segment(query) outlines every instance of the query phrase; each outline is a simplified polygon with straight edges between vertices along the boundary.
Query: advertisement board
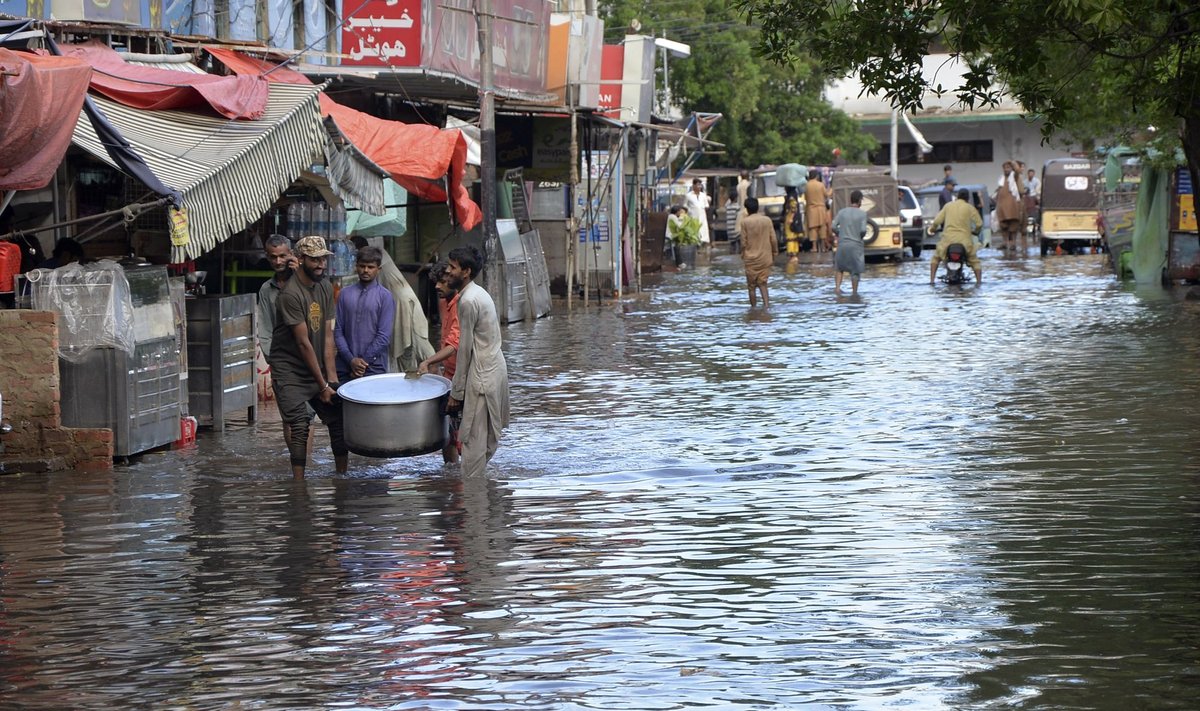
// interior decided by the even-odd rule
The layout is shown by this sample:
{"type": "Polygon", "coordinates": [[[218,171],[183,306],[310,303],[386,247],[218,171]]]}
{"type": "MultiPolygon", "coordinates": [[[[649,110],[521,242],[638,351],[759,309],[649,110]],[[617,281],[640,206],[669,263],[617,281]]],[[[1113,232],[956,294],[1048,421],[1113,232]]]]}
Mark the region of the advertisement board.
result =
{"type": "Polygon", "coordinates": [[[422,53],[422,0],[368,0],[347,17],[341,27],[341,41],[342,53],[349,56],[342,59],[343,65],[376,66],[420,66],[422,53]]]}
{"type": "Polygon", "coordinates": [[[162,0],[0,0],[0,13],[21,17],[75,21],[103,22],[153,28],[163,28],[163,11],[162,0]]]}
{"type": "Polygon", "coordinates": [[[620,45],[604,45],[602,50],[601,69],[600,77],[601,81],[597,99],[597,108],[601,109],[601,114],[607,117],[615,118],[619,116],[623,95],[624,54],[624,47],[620,45]]]}
{"type": "MultiPolygon", "coordinates": [[[[493,30],[494,84],[496,88],[531,92],[541,94],[546,91],[546,70],[552,3],[547,0],[493,0],[493,30]]],[[[452,73],[477,84],[480,79],[478,37],[474,0],[438,0],[427,4],[427,23],[422,32],[422,67],[452,73]]]]}

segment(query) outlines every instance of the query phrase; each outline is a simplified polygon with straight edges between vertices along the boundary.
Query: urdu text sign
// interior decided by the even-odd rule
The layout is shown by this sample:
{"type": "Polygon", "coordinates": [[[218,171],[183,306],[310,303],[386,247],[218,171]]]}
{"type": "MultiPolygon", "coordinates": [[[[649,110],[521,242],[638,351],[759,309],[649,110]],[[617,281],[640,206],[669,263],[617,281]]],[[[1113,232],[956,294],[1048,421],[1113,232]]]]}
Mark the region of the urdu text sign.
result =
{"type": "Polygon", "coordinates": [[[387,66],[421,66],[421,29],[422,7],[421,0],[368,0],[365,5],[345,20],[342,26],[342,53],[350,56],[342,60],[342,65],[387,66]]]}

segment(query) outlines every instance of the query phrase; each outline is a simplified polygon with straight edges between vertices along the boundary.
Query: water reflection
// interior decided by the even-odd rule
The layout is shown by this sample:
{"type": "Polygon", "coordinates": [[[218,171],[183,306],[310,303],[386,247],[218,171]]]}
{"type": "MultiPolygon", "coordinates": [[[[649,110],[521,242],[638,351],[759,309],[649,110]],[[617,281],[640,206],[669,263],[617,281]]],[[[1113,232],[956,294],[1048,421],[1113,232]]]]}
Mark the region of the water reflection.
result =
{"type": "MultiPolygon", "coordinates": [[[[355,459],[350,478],[291,480],[277,420],[232,429],[189,452],[153,455],[113,473],[0,478],[0,705],[27,708],[179,707],[196,708],[723,708],[1104,708],[1118,699],[1153,708],[1190,707],[1200,647],[1196,414],[1200,305],[1125,288],[1109,280],[1098,258],[985,259],[988,281],[979,289],[930,288],[926,262],[871,266],[857,301],[835,295],[828,265],[809,265],[772,279],[770,312],[748,308],[740,266],[731,260],[653,281],[645,298],[510,327],[505,338],[514,384],[514,422],[496,459],[500,477],[462,481],[435,456],[388,462],[355,459]]],[[[312,472],[332,469],[323,439],[312,472]]]]}

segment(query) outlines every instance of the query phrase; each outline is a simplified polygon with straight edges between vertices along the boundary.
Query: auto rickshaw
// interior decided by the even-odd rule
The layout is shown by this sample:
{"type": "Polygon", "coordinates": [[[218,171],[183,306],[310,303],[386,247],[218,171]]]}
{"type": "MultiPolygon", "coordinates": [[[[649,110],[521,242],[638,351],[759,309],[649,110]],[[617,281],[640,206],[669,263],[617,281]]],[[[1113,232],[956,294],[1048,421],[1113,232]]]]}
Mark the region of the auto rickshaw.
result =
{"type": "Polygon", "coordinates": [[[759,203],[759,213],[768,216],[774,225],[781,250],[783,247],[783,232],[782,225],[785,203],[785,188],[776,183],[776,168],[772,166],[752,171],[749,195],[756,198],[759,203]]]}
{"type": "Polygon", "coordinates": [[[1040,250],[1043,257],[1051,252],[1064,253],[1097,252],[1103,242],[1098,222],[1100,214],[1100,197],[1097,175],[1102,166],[1098,163],[1084,158],[1057,158],[1046,161],[1043,168],[1040,201],[1041,216],[1040,225],[1040,250]]]}
{"type": "Polygon", "coordinates": [[[849,194],[856,189],[863,193],[862,207],[875,227],[870,229],[864,240],[864,253],[866,257],[901,258],[904,248],[898,194],[898,183],[884,168],[876,166],[839,166],[833,172],[830,186],[833,193],[833,215],[850,204],[849,194]]]}

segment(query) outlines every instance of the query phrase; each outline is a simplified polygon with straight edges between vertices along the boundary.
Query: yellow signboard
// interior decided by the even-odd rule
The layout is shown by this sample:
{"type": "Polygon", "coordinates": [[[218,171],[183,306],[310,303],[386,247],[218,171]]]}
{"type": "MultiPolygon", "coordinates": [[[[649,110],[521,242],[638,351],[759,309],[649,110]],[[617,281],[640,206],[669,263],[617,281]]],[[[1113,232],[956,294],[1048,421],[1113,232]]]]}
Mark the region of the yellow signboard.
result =
{"type": "Polygon", "coordinates": [[[1177,195],[1179,203],[1179,222],[1178,229],[1181,231],[1197,231],[1198,226],[1194,203],[1194,196],[1190,194],[1177,195]]]}

